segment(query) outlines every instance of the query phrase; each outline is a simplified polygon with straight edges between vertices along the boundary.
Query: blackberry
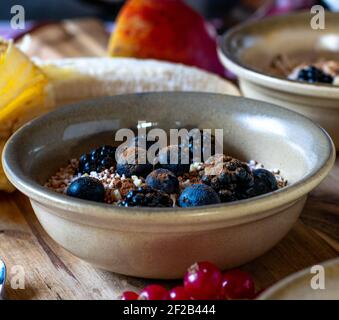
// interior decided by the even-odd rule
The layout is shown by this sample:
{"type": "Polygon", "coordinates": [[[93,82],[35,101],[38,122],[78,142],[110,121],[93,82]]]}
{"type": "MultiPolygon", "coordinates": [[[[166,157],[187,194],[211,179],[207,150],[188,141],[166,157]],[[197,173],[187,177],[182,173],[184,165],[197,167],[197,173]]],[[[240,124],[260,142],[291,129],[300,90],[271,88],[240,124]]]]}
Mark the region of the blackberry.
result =
{"type": "Polygon", "coordinates": [[[239,196],[235,190],[222,189],[218,191],[218,195],[222,203],[223,202],[230,202],[234,201],[239,200],[239,196]]]}
{"type": "Polygon", "coordinates": [[[323,83],[332,84],[334,79],[331,75],[327,74],[320,69],[315,67],[311,65],[300,70],[297,76],[297,80],[306,82],[311,83],[323,83]]]}
{"type": "Polygon", "coordinates": [[[153,165],[147,161],[147,151],[144,149],[136,147],[129,147],[123,151],[118,157],[116,170],[119,175],[124,175],[129,178],[133,175],[140,177],[146,177],[153,169],[153,165]]]}
{"type": "Polygon", "coordinates": [[[170,171],[166,169],[161,168],[153,171],[146,177],[146,181],[145,181],[147,185],[153,188],[169,194],[173,194],[178,192],[179,188],[179,181],[177,177],[170,171]]]}
{"type": "Polygon", "coordinates": [[[80,177],[71,183],[67,189],[66,194],[70,196],[86,200],[89,200],[99,202],[104,202],[105,190],[103,184],[97,179],[90,177],[80,177]]]}
{"type": "Polygon", "coordinates": [[[265,194],[271,192],[272,192],[278,189],[278,186],[277,181],[274,175],[269,171],[265,169],[257,169],[253,170],[254,184],[248,189],[243,193],[243,198],[248,198],[265,194]]]}
{"type": "Polygon", "coordinates": [[[207,205],[220,203],[221,201],[218,195],[214,190],[214,189],[204,184],[194,184],[184,189],[179,198],[178,203],[180,207],[190,207],[207,205]]]}
{"type": "Polygon", "coordinates": [[[182,146],[175,145],[171,145],[164,148],[159,151],[158,162],[157,167],[161,168],[166,169],[172,172],[177,176],[181,176],[185,173],[188,173],[190,168],[189,157],[189,152],[188,148],[183,149],[182,146]],[[188,157],[182,158],[182,152],[188,157]],[[174,156],[173,160],[170,155],[174,156]]]}
{"type": "Polygon", "coordinates": [[[248,165],[240,160],[224,155],[216,155],[209,158],[204,165],[204,169],[201,173],[201,182],[213,188],[218,194],[222,202],[227,202],[237,200],[244,192],[252,187],[254,183],[254,177],[248,165]]]}
{"type": "Polygon", "coordinates": [[[112,146],[105,145],[96,149],[94,149],[87,154],[83,154],[79,159],[79,165],[78,172],[82,174],[88,174],[92,171],[100,172],[106,169],[110,169],[112,167],[116,165],[115,158],[115,154],[116,148],[112,146]]]}
{"type": "Polygon", "coordinates": [[[142,186],[136,189],[129,191],[124,200],[119,203],[120,206],[129,207],[173,207],[173,202],[169,195],[165,193],[158,190],[153,189],[148,186],[142,186]]]}

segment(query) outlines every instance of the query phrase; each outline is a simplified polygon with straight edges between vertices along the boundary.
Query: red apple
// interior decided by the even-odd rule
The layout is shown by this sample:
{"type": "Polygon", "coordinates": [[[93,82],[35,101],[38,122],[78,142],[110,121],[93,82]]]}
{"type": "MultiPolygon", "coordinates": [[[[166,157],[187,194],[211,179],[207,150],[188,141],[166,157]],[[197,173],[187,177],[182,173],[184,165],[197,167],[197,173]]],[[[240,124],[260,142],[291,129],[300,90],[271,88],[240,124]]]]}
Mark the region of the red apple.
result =
{"type": "Polygon", "coordinates": [[[217,46],[215,33],[212,27],[207,24],[204,18],[181,0],[128,0],[120,12],[117,19],[116,27],[110,40],[109,49],[110,55],[115,56],[158,59],[181,63],[188,65],[195,66],[220,75],[224,75],[224,69],[219,60],[217,53],[217,46]]]}

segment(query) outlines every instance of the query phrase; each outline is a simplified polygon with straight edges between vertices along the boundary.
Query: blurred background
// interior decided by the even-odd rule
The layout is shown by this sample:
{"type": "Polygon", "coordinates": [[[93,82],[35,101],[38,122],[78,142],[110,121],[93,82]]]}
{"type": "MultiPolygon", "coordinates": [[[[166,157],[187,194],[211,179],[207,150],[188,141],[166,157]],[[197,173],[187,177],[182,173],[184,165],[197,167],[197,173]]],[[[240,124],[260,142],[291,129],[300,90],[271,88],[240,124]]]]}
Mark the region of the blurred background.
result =
{"type": "MultiPolygon", "coordinates": [[[[48,58],[71,57],[82,55],[93,56],[103,56],[107,54],[106,50],[109,36],[115,25],[115,20],[120,9],[127,2],[124,0],[0,0],[0,36],[13,39],[21,42],[25,35],[29,34],[30,46],[23,45],[27,54],[44,59],[48,58]],[[22,5],[25,10],[25,28],[21,30],[13,30],[9,24],[12,17],[11,8],[15,5],[22,5]]],[[[309,9],[316,4],[320,4],[331,10],[339,10],[339,0],[182,0],[199,12],[214,28],[217,34],[222,34],[232,26],[250,19],[259,19],[266,16],[280,14],[309,9]]],[[[166,0],[157,0],[161,2],[166,0]]]]}
{"type": "MultiPolygon", "coordinates": [[[[28,20],[53,19],[61,19],[88,16],[94,16],[108,21],[113,19],[125,1],[126,0],[35,0],[1,0],[0,7],[0,20],[6,20],[10,18],[10,7],[16,4],[22,4],[26,9],[26,15],[28,20]]],[[[309,5],[313,3],[319,3],[334,8],[339,9],[339,0],[312,1],[308,0],[274,0],[276,1],[266,0],[184,0],[201,13],[208,18],[228,16],[230,10],[238,7],[247,8],[248,11],[255,10],[263,6],[268,6],[272,4],[279,8],[292,9],[309,5]]]]}
{"type": "MultiPolygon", "coordinates": [[[[24,6],[26,15],[26,20],[31,21],[47,21],[92,16],[108,22],[113,21],[125,0],[28,0],[0,0],[0,19],[3,24],[7,24],[11,17],[10,10],[13,5],[19,4],[24,6]]],[[[339,10],[339,0],[324,0],[320,1],[312,0],[184,0],[208,19],[217,19],[217,25],[221,30],[226,27],[235,23],[246,19],[253,14],[261,15],[287,12],[310,7],[312,4],[321,4],[334,10],[339,10]]]]}
{"type": "MultiPolygon", "coordinates": [[[[22,4],[26,9],[26,15],[28,20],[49,19],[61,19],[88,16],[94,16],[108,21],[113,19],[125,1],[126,0],[48,0],[23,0],[19,1],[15,0],[1,0],[0,19],[5,20],[10,18],[10,7],[16,4],[22,4]]],[[[206,17],[219,17],[227,13],[229,9],[237,5],[247,5],[254,8],[257,7],[268,1],[262,0],[248,0],[244,1],[236,0],[185,0],[206,17]]]]}

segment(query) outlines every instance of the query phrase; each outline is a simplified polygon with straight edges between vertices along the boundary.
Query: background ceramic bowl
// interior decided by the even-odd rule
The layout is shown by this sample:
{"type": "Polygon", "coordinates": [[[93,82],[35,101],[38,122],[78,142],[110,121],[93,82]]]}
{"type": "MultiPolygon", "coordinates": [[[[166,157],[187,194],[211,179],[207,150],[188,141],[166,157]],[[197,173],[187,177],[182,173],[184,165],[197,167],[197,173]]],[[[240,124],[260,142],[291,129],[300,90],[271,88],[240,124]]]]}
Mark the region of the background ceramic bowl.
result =
{"type": "Polygon", "coordinates": [[[339,300],[339,258],[317,265],[315,269],[311,270],[312,267],[305,269],[290,276],[280,281],[272,287],[264,291],[264,293],[260,295],[259,300],[339,300]],[[318,276],[324,275],[324,282],[325,288],[319,289],[315,289],[311,287],[312,279],[318,280],[315,282],[319,284],[318,276]],[[323,268],[320,272],[319,266],[323,268]]]}
{"type": "Polygon", "coordinates": [[[222,61],[227,68],[238,76],[243,96],[277,104],[305,115],[324,127],[332,137],[335,143],[339,148],[339,86],[316,84],[310,84],[287,80],[272,72],[271,65],[273,59],[280,55],[287,56],[295,64],[305,61],[310,62],[317,58],[322,57],[339,61],[339,13],[332,13],[326,12],[326,28],[322,30],[313,30],[310,25],[312,15],[305,13],[269,18],[240,25],[232,29],[223,37],[219,51],[222,61]]]}
{"type": "Polygon", "coordinates": [[[182,276],[189,265],[196,261],[208,259],[224,269],[245,263],[259,256],[274,246],[291,228],[299,216],[309,192],[318,185],[328,173],[334,162],[335,155],[331,139],[323,130],[304,117],[282,108],[256,101],[222,95],[198,93],[150,93],[117,96],[85,102],[59,109],[24,126],[11,137],[4,150],[3,163],[5,171],[11,182],[21,191],[29,197],[37,217],[48,234],[58,243],[77,256],[99,267],[119,273],[148,278],[177,278],[182,276]],[[76,157],[94,147],[112,142],[112,133],[118,129],[136,127],[137,120],[146,120],[150,126],[164,129],[189,127],[210,128],[224,128],[224,152],[245,160],[256,159],[270,168],[278,167],[289,181],[289,186],[276,192],[253,199],[224,204],[184,209],[125,208],[81,200],[58,194],[41,186],[59,167],[67,164],[68,159],[76,157]]]}

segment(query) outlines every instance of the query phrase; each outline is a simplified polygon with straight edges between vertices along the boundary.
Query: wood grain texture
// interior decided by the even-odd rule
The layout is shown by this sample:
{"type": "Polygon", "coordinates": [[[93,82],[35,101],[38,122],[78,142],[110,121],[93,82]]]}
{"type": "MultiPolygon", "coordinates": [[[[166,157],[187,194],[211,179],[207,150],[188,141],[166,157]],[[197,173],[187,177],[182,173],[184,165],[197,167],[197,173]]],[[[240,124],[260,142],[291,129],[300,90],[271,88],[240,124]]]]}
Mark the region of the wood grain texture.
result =
{"type": "Polygon", "coordinates": [[[35,28],[30,34],[29,38],[21,38],[17,43],[22,44],[27,54],[32,57],[37,57],[43,60],[50,59],[54,59],[66,57],[77,57],[82,56],[91,57],[106,56],[108,39],[109,35],[101,21],[93,18],[80,18],[82,19],[66,20],[59,23],[51,23],[35,28]]]}

